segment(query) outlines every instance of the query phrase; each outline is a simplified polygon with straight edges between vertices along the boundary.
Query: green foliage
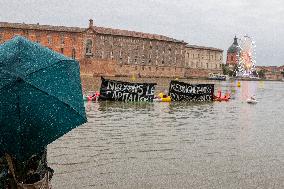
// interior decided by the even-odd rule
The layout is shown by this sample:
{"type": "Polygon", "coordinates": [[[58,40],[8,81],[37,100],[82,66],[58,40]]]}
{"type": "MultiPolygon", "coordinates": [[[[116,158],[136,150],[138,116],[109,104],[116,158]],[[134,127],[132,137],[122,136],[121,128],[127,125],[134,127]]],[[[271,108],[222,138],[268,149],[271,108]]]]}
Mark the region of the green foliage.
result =
{"type": "Polygon", "coordinates": [[[235,72],[237,68],[237,66],[233,66],[235,67],[233,69],[229,69],[231,68],[227,65],[225,64],[222,65],[223,74],[225,75],[229,75],[230,77],[235,76],[235,73],[237,72],[235,72]]]}
{"type": "Polygon", "coordinates": [[[263,79],[265,78],[265,74],[266,70],[265,70],[261,69],[263,70],[258,71],[258,76],[263,79]]]}

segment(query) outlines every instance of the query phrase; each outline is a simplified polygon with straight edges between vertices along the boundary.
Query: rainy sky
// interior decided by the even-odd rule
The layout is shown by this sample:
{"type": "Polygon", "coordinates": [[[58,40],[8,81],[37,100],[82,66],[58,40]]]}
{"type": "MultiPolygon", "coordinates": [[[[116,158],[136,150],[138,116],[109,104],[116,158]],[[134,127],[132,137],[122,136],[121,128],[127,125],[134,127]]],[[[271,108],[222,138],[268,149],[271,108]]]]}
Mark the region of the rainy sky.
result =
{"type": "Polygon", "coordinates": [[[87,27],[89,18],[93,19],[96,25],[106,27],[131,30],[150,33],[160,34],[186,41],[190,44],[220,48],[225,50],[224,57],[227,49],[232,43],[235,34],[240,38],[246,34],[254,38],[256,46],[256,65],[284,65],[284,0],[99,0],[15,0],[0,0],[0,22],[15,22],[36,23],[52,25],[87,27]]]}

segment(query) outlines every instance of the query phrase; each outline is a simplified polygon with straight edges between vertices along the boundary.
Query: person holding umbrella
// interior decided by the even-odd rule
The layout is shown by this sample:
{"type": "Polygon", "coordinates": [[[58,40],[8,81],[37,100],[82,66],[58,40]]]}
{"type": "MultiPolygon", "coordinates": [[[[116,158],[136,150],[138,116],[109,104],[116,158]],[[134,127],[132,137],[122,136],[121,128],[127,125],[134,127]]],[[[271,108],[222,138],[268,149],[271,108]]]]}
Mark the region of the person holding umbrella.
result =
{"type": "Polygon", "coordinates": [[[46,155],[46,146],[69,131],[87,121],[83,100],[81,84],[79,63],[75,60],[64,56],[40,45],[40,44],[32,42],[22,37],[18,36],[0,46],[0,188],[19,188],[23,189],[36,188],[49,188],[48,182],[52,175],[53,171],[47,166],[46,155]]]}

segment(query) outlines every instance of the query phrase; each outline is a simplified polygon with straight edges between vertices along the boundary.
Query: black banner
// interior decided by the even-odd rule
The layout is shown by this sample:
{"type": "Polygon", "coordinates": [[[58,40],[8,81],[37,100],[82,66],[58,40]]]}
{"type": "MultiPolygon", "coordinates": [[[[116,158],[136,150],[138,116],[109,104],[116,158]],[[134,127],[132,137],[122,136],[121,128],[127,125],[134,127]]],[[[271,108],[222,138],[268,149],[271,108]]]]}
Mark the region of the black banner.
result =
{"type": "Polygon", "coordinates": [[[101,82],[100,95],[100,100],[121,101],[145,101],[152,102],[154,97],[154,92],[156,83],[135,83],[125,82],[113,80],[103,79],[105,78],[101,77],[102,83],[101,82]]]}
{"type": "Polygon", "coordinates": [[[194,101],[198,102],[213,101],[214,89],[214,84],[190,84],[182,82],[176,81],[171,81],[169,91],[169,96],[171,96],[172,100],[175,101],[194,101]]]}

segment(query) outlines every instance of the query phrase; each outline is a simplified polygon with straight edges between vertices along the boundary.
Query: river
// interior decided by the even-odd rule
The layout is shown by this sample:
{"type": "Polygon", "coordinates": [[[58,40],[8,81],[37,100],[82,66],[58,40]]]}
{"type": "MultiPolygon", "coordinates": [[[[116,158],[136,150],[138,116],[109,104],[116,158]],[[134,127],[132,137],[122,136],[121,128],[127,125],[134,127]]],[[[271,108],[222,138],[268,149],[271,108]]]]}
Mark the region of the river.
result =
{"type": "MultiPolygon", "coordinates": [[[[284,187],[284,82],[260,81],[241,81],[241,87],[237,87],[236,81],[225,81],[221,82],[190,80],[185,82],[198,83],[215,83],[215,90],[230,91],[233,98],[228,102],[219,102],[198,104],[181,102],[163,103],[141,103],[101,102],[97,103],[89,102],[85,104],[88,119],[87,123],[71,131],[48,146],[48,158],[49,164],[55,171],[52,183],[54,189],[87,188],[107,189],[173,188],[177,189],[184,188],[198,189],[219,188],[231,189],[238,188],[268,188],[283,189],[284,187]],[[246,99],[254,93],[260,103],[253,105],[246,103],[246,99]]],[[[99,82],[85,79],[83,83],[84,91],[99,90],[99,82]]],[[[169,79],[157,79],[158,86],[156,92],[168,89],[169,79]]],[[[153,79],[140,79],[138,81],[153,82],[153,79]]]]}

